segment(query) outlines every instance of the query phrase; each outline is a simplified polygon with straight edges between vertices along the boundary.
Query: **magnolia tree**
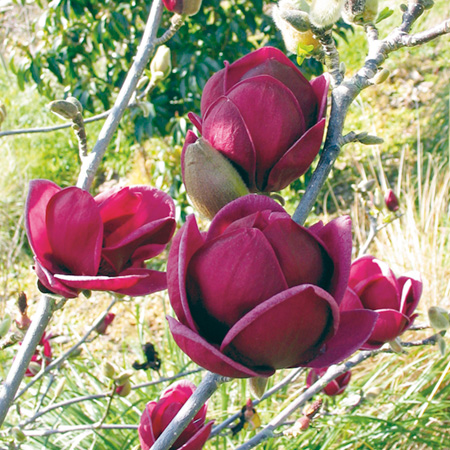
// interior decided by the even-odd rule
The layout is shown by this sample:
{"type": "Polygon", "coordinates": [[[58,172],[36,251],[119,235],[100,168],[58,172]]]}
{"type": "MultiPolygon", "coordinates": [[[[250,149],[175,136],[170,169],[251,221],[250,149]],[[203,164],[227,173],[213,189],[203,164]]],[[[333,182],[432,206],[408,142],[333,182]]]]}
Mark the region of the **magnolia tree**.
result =
{"type": "MultiPolygon", "coordinates": [[[[228,63],[210,78],[203,89],[200,110],[188,115],[197,132],[188,130],[181,156],[181,169],[187,193],[198,212],[211,221],[206,232],[199,230],[196,214],[190,215],[176,234],[175,205],[169,195],[153,187],[141,185],[110,189],[92,197],[89,191],[99,164],[125,110],[135,101],[137,85],[154,52],[146,94],[171,72],[171,53],[164,45],[201,6],[201,0],[154,0],[139,49],[112,109],[98,117],[106,119],[94,148],[88,153],[81,105],[74,96],[51,103],[51,110],[71,123],[79,140],[81,167],[77,186],[62,188],[49,180],[31,180],[25,210],[26,233],[34,256],[34,268],[42,296],[36,313],[30,321],[25,298],[19,304],[21,316],[16,325],[26,333],[0,390],[0,422],[4,421],[10,407],[37,381],[57,367],[95,331],[103,335],[115,316],[108,310],[123,296],[142,296],[167,289],[174,315],[166,317],[175,342],[191,360],[208,371],[198,387],[187,381],[177,382],[147,404],[137,427],[142,449],[198,449],[237,418],[233,432],[259,420],[255,408],[259,400],[249,401],[241,411],[215,427],[206,421],[207,401],[220,385],[234,378],[248,378],[256,396],[266,399],[308,367],[307,388],[239,449],[249,449],[274,436],[279,425],[320,391],[332,396],[342,393],[350,381],[350,369],[381,351],[401,351],[400,335],[412,326],[422,291],[421,275],[413,271],[397,278],[387,264],[365,253],[380,226],[373,217],[368,241],[352,263],[352,230],[349,216],[307,226],[303,225],[343,146],[354,141],[369,145],[382,140],[365,132],[342,134],[348,108],[363,89],[388,78],[382,63],[399,48],[421,45],[450,32],[450,20],[418,34],[411,31],[416,20],[434,4],[431,0],[411,0],[401,5],[402,21],[386,36],[380,38],[375,21],[388,15],[391,10],[378,11],[378,0],[281,0],[271,8],[274,21],[281,31],[288,51],[296,54],[298,63],[309,57],[324,62],[327,72],[309,82],[281,49],[266,46],[228,63]],[[63,308],[66,300],[92,291],[109,291],[113,296],[112,303],[77,344],[54,360],[46,328],[55,309],[63,308]],[[347,23],[365,28],[369,47],[364,65],[351,77],[347,77],[332,35],[333,26],[342,17],[347,23]],[[292,217],[284,210],[279,192],[306,172],[321,151],[320,159],[292,217]],[[166,273],[147,268],[146,261],[162,253],[170,242],[166,273]],[[265,392],[268,377],[283,368],[295,369],[282,382],[265,392]],[[157,34],[162,15],[173,13],[172,26],[158,39],[157,34]],[[22,378],[29,377],[29,383],[18,393],[22,378]]],[[[114,384],[109,399],[130,393],[129,371],[116,376],[114,367],[107,363],[104,371],[114,384]]],[[[322,403],[316,400],[293,426],[293,435],[307,428],[322,403]]],[[[434,307],[429,318],[439,331],[449,327],[447,311],[434,307]]],[[[18,441],[28,434],[27,427],[41,413],[12,429],[18,441]]],[[[393,191],[386,191],[385,204],[394,213],[400,205],[393,191]]],[[[161,364],[151,343],[146,349],[149,364],[161,364]]],[[[413,345],[443,343],[440,333],[413,345]]],[[[370,181],[357,188],[372,198],[370,181]]],[[[103,419],[90,427],[106,427],[103,419]]],[[[2,330],[11,325],[5,318],[2,330]]]]}

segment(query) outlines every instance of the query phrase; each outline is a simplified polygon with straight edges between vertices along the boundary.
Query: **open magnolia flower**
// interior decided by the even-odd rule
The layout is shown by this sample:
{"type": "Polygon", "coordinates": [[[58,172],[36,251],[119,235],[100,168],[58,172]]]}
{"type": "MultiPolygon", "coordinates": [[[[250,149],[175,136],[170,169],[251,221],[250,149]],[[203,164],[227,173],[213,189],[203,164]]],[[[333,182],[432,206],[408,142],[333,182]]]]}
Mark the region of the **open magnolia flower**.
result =
{"type": "MultiPolygon", "coordinates": [[[[182,381],[168,387],[163,393],[159,401],[152,401],[147,404],[145,409],[142,414],[138,430],[141,447],[142,450],[149,450],[164,430],[169,424],[196,389],[195,385],[188,381],[182,381]]],[[[208,405],[204,404],[194,418],[187,427],[181,434],[171,448],[171,450],[200,450],[204,445],[210,434],[213,421],[205,425],[205,419],[208,405]]]]}
{"type": "Polygon", "coordinates": [[[112,189],[93,197],[87,192],[76,187],[61,188],[49,180],[32,180],[30,184],[25,213],[25,222],[28,239],[35,256],[35,268],[42,291],[58,294],[67,298],[74,298],[83,290],[106,290],[133,296],[149,294],[166,288],[166,273],[145,268],[144,262],[162,252],[174,233],[175,227],[175,209],[172,199],[165,193],[147,186],[138,186],[112,189]]]}
{"type": "Polygon", "coordinates": [[[351,254],[351,223],[348,217],[339,218],[326,225],[318,223],[308,229],[295,223],[280,205],[268,197],[252,194],[240,198],[223,207],[214,218],[207,233],[199,233],[194,215],[189,217],[174,239],[168,259],[168,285],[170,300],[179,321],[169,317],[169,324],[175,340],[180,347],[193,361],[209,370],[224,376],[236,377],[270,376],[276,369],[299,366],[324,367],[340,361],[354,352],[366,341],[372,330],[377,314],[366,310],[339,312],[339,306],[347,286],[351,254]]]}
{"type": "MultiPolygon", "coordinates": [[[[225,63],[225,68],[213,75],[206,84],[202,94],[201,105],[201,118],[191,112],[189,117],[201,134],[203,139],[232,162],[251,192],[268,192],[280,190],[305,173],[318,153],[323,139],[327,96],[329,81],[327,75],[323,75],[309,82],[298,69],[280,50],[270,47],[264,47],[249,54],[231,64],[225,63]]],[[[187,135],[182,157],[182,167],[184,164],[184,155],[188,146],[196,141],[197,137],[191,130],[187,135]]],[[[188,193],[190,185],[186,185],[188,193]]]]}
{"type": "Polygon", "coordinates": [[[422,284],[419,272],[411,272],[397,278],[387,264],[371,256],[365,256],[352,262],[348,288],[341,306],[341,310],[348,310],[363,309],[377,311],[378,317],[374,329],[366,343],[361,347],[365,349],[378,349],[382,344],[395,339],[411,326],[417,314],[414,314],[422,293],[422,284]]]}

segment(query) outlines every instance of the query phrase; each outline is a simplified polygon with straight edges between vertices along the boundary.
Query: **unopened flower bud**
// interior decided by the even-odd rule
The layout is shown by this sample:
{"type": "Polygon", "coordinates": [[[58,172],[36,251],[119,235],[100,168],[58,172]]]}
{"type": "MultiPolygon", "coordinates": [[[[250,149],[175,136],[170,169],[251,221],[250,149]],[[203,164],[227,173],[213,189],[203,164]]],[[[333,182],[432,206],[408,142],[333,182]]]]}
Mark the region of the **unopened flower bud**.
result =
{"type": "Polygon", "coordinates": [[[399,201],[392,189],[390,189],[386,192],[385,197],[385,202],[386,206],[389,211],[394,212],[398,210],[399,208],[399,201]]]}
{"type": "Polygon", "coordinates": [[[265,392],[267,386],[268,378],[262,377],[253,377],[249,379],[249,384],[251,392],[259,399],[262,397],[265,392]]]}
{"type": "Polygon", "coordinates": [[[105,361],[103,365],[103,374],[106,378],[113,379],[115,375],[115,369],[113,365],[110,362],[106,361],[105,361]]]}
{"type": "Polygon", "coordinates": [[[390,71],[388,69],[384,68],[379,71],[376,74],[373,78],[372,80],[374,84],[381,84],[388,79],[390,75],[390,71]]]}
{"type": "Polygon", "coordinates": [[[310,19],[312,24],[319,28],[324,28],[329,27],[339,20],[344,4],[344,0],[312,0],[310,8],[310,19]]]}
{"type": "Polygon", "coordinates": [[[397,338],[388,342],[390,346],[392,351],[399,354],[404,353],[405,353],[405,351],[402,346],[400,341],[399,338],[397,338]]]}
{"type": "Polygon", "coordinates": [[[358,182],[357,189],[360,192],[366,192],[371,191],[374,187],[376,182],[374,179],[370,179],[368,180],[364,180],[359,183],[358,182]]]}
{"type": "Polygon", "coordinates": [[[104,318],[97,326],[95,330],[100,334],[104,335],[105,334],[108,327],[113,321],[115,317],[115,314],[111,313],[107,313],[104,318]]]}
{"type": "Polygon", "coordinates": [[[129,395],[131,391],[131,384],[129,380],[128,379],[124,381],[124,383],[116,387],[116,391],[115,389],[116,394],[120,396],[121,397],[125,397],[129,395]]]}
{"type": "Polygon", "coordinates": [[[76,105],[66,100],[55,100],[57,101],[52,101],[49,105],[50,110],[59,117],[66,120],[73,120],[78,113],[78,109],[76,105]]]}
{"type": "Polygon", "coordinates": [[[433,306],[428,309],[428,315],[430,323],[433,328],[437,330],[446,330],[450,328],[450,320],[449,313],[444,308],[433,306]]]}
{"type": "Polygon", "coordinates": [[[6,314],[3,319],[0,323],[0,339],[4,337],[9,331],[11,324],[11,316],[8,314],[6,314]]]}
{"type": "Polygon", "coordinates": [[[344,6],[343,12],[342,14],[345,21],[350,24],[355,24],[362,25],[366,23],[374,22],[377,17],[378,13],[378,0],[346,0],[344,6]]]}
{"type": "Polygon", "coordinates": [[[277,27],[281,32],[287,50],[298,55],[299,47],[309,49],[307,53],[311,53],[315,50],[320,47],[320,42],[314,36],[311,30],[311,25],[308,13],[298,9],[297,3],[292,0],[281,0],[278,5],[273,7],[272,16],[277,27]]]}
{"type": "Polygon", "coordinates": [[[156,52],[152,60],[150,65],[150,69],[152,74],[152,82],[155,83],[164,79],[168,77],[171,72],[172,68],[171,61],[171,53],[169,47],[162,45],[158,47],[156,52]]]}
{"type": "Polygon", "coordinates": [[[182,156],[183,179],[186,187],[186,190],[192,202],[201,214],[210,219],[212,219],[221,208],[230,202],[249,193],[248,189],[238,172],[233,166],[220,152],[215,149],[204,139],[200,138],[193,142],[193,132],[187,139],[182,156]]]}
{"type": "Polygon", "coordinates": [[[374,207],[380,211],[383,209],[384,205],[383,199],[379,189],[375,189],[372,199],[372,204],[373,202],[374,207]]]}
{"type": "Polygon", "coordinates": [[[21,430],[17,427],[13,427],[11,430],[12,434],[14,438],[17,442],[23,442],[26,438],[26,436],[22,430],[21,430]]]}
{"type": "Polygon", "coordinates": [[[164,6],[170,11],[182,15],[192,16],[199,12],[202,2],[202,0],[163,0],[164,6]]]}
{"type": "Polygon", "coordinates": [[[121,385],[125,383],[133,374],[134,373],[132,370],[128,370],[121,373],[120,374],[115,380],[117,385],[121,385]]]}

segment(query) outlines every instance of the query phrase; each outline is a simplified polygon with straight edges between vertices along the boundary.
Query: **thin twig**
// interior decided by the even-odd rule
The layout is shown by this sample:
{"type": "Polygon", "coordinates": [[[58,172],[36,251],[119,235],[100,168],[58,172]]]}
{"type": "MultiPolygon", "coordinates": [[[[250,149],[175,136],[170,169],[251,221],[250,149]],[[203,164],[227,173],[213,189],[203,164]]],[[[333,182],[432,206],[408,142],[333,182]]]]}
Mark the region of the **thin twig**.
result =
{"type": "Polygon", "coordinates": [[[175,417],[152,446],[152,450],[168,450],[191,421],[204,404],[218,388],[223,383],[230,379],[210,372],[207,373],[193,394],[183,406],[175,417]]]}
{"type": "Polygon", "coordinates": [[[185,19],[185,16],[184,16],[176,14],[172,17],[171,21],[171,25],[167,31],[160,38],[156,39],[155,44],[157,46],[164,44],[174,36],[184,23],[185,19]]]}
{"type": "Polygon", "coordinates": [[[43,295],[38,305],[37,311],[25,336],[21,346],[19,348],[17,354],[12,363],[11,367],[5,380],[0,387],[0,426],[3,424],[9,408],[13,401],[16,393],[23,378],[36,348],[42,337],[45,329],[51,318],[53,306],[55,302],[54,298],[47,295],[43,295]]]}
{"type": "Polygon", "coordinates": [[[146,27],[133,64],[129,71],[115,103],[102,128],[95,144],[91,152],[83,161],[78,179],[77,186],[85,190],[89,190],[96,172],[109,143],[113,136],[142,74],[150,59],[155,47],[156,35],[162,16],[163,6],[161,0],[154,0],[152,4],[146,27]]]}
{"type": "Polygon", "coordinates": [[[371,80],[375,75],[390,53],[403,47],[408,46],[410,41],[413,43],[422,41],[426,42],[447,32],[449,27],[448,21],[426,32],[411,36],[407,35],[413,24],[424,11],[424,5],[428,0],[417,0],[408,2],[408,9],[403,15],[401,26],[395,29],[383,40],[369,39],[369,50],[363,67],[349,80],[343,82],[332,91],[331,100],[331,110],[327,133],[323,151],[317,167],[297,208],[292,217],[298,224],[303,224],[315,203],[340,151],[344,123],[350,105],[362,90],[372,85],[371,80]],[[414,39],[414,36],[419,36],[419,39],[414,39]]]}
{"type": "MultiPolygon", "coordinates": [[[[108,391],[103,393],[90,395],[80,396],[56,403],[45,408],[36,413],[34,416],[19,424],[20,428],[24,427],[29,424],[34,422],[40,417],[56,409],[61,408],[72,405],[78,403],[87,401],[91,401],[104,398],[109,395],[108,391]]],[[[142,383],[137,385],[132,386],[131,390],[138,390],[147,387],[165,382],[170,381],[196,373],[201,371],[204,369],[194,369],[194,370],[182,372],[170,377],[165,377],[154,381],[142,383]]]]}
{"type": "Polygon", "coordinates": [[[104,319],[110,310],[115,304],[118,300],[118,297],[114,297],[113,299],[104,312],[96,319],[92,325],[81,339],[73,346],[53,361],[46,367],[44,371],[40,371],[16,396],[16,400],[21,396],[37,381],[43,376],[48,373],[54,368],[58,366],[63,362],[76,350],[87,340],[89,336],[98,326],[104,319]]]}
{"type": "MultiPolygon", "coordinates": [[[[304,368],[299,368],[292,371],[282,380],[264,393],[264,395],[260,399],[256,399],[252,402],[253,406],[256,406],[277,392],[285,386],[300,376],[306,369],[304,368]]],[[[234,414],[221,423],[215,426],[212,430],[209,439],[217,435],[224,429],[233,422],[241,415],[241,411],[234,414]]]]}

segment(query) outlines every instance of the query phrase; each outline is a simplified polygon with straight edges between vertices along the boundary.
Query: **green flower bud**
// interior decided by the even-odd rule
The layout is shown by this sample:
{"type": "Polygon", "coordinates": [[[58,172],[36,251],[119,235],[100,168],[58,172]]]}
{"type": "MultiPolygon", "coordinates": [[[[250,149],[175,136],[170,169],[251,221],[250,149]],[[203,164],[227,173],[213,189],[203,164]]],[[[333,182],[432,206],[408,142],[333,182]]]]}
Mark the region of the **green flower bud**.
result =
{"type": "Polygon", "coordinates": [[[372,80],[374,84],[380,84],[387,80],[388,79],[390,75],[390,71],[388,69],[384,68],[382,69],[376,73],[372,80]]]}
{"type": "Polygon", "coordinates": [[[449,313],[444,308],[433,306],[428,309],[428,315],[430,323],[433,328],[437,330],[446,330],[450,328],[450,320],[449,313]]]}
{"type": "Polygon", "coordinates": [[[378,0],[346,0],[343,11],[343,18],[347,23],[352,24],[362,25],[366,23],[372,23],[376,20],[378,13],[378,0]]]}
{"type": "Polygon", "coordinates": [[[116,384],[121,385],[122,385],[135,373],[131,370],[129,370],[122,372],[115,380],[116,384]]]}
{"type": "Polygon", "coordinates": [[[26,436],[22,430],[21,430],[17,427],[13,427],[11,430],[12,434],[17,442],[21,442],[25,441],[26,437],[26,436]]]}
{"type": "Polygon", "coordinates": [[[150,65],[150,69],[152,74],[152,79],[153,83],[160,81],[168,77],[171,72],[172,68],[171,63],[171,53],[169,47],[162,45],[158,47],[156,52],[152,60],[150,65]]]}
{"type": "Polygon", "coordinates": [[[117,395],[118,395],[121,397],[125,397],[129,395],[131,391],[131,384],[129,380],[125,380],[123,384],[118,386],[117,387],[115,391],[117,395]]]}
{"type": "Polygon", "coordinates": [[[76,105],[66,100],[55,100],[57,101],[52,101],[49,105],[50,110],[59,117],[66,120],[73,120],[78,113],[78,109],[76,105]]]}
{"type": "Polygon", "coordinates": [[[103,375],[108,378],[111,379],[113,379],[115,375],[115,369],[112,364],[107,361],[105,361],[103,365],[103,375]]]}
{"type": "Polygon", "coordinates": [[[183,151],[182,159],[183,177],[187,192],[192,202],[198,211],[207,218],[212,219],[221,208],[230,202],[249,193],[248,189],[238,172],[234,167],[220,152],[215,149],[203,138],[199,138],[195,142],[188,145],[183,151]]]}
{"type": "Polygon", "coordinates": [[[389,342],[389,344],[393,352],[401,354],[402,353],[405,353],[405,351],[402,346],[400,342],[399,338],[397,338],[389,342]]]}
{"type": "Polygon", "coordinates": [[[262,397],[266,390],[267,384],[268,382],[268,378],[264,377],[254,377],[249,379],[249,386],[252,393],[259,399],[262,397]]]}
{"type": "Polygon", "coordinates": [[[439,351],[441,355],[441,356],[445,356],[446,352],[446,343],[442,336],[439,333],[436,338],[438,339],[436,339],[438,346],[439,351]]]}
{"type": "Polygon", "coordinates": [[[371,191],[374,187],[376,182],[374,179],[370,179],[368,180],[364,180],[359,183],[358,182],[357,189],[360,192],[366,192],[371,191]]]}

